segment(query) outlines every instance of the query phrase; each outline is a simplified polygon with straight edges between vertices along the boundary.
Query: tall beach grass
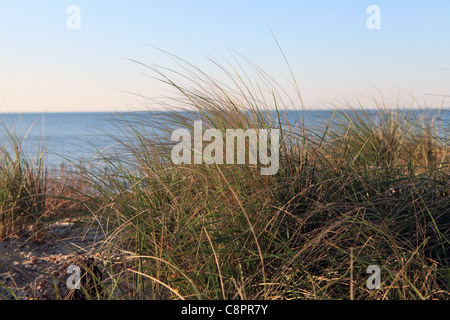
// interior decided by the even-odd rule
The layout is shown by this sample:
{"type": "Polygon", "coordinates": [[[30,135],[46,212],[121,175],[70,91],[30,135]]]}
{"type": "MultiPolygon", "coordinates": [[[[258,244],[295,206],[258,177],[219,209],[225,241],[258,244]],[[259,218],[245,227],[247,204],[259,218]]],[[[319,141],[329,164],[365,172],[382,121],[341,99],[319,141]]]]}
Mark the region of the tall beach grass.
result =
{"type": "Polygon", "coordinates": [[[37,146],[37,151],[35,156],[31,156],[29,152],[25,151],[24,143],[27,135],[22,135],[15,131],[15,127],[3,121],[0,125],[1,135],[2,139],[0,149],[0,240],[21,232],[26,227],[31,225],[36,229],[45,211],[46,183],[46,172],[44,162],[44,146],[37,146]]]}
{"type": "Polygon", "coordinates": [[[448,299],[450,279],[449,259],[450,202],[449,191],[449,126],[436,111],[425,108],[417,114],[416,103],[390,105],[372,101],[376,107],[368,111],[367,106],[358,101],[343,111],[338,108],[321,131],[310,130],[307,116],[295,81],[294,88],[299,97],[292,97],[272,78],[246,59],[240,60],[239,68],[217,64],[227,81],[215,79],[187,62],[172,56],[180,64],[182,72],[146,66],[177,93],[169,104],[170,112],[147,112],[132,120],[117,122],[129,138],[116,140],[122,147],[120,152],[103,157],[106,175],[95,169],[84,172],[86,179],[101,197],[98,214],[108,217],[111,235],[108,244],[131,254],[120,272],[110,271],[114,279],[132,284],[125,298],[137,299],[448,299]],[[173,143],[170,139],[173,129],[182,128],[192,132],[195,120],[202,120],[204,129],[213,128],[225,133],[226,129],[280,129],[280,169],[275,176],[261,176],[259,165],[173,164],[170,157],[173,143]],[[381,289],[368,289],[366,270],[371,264],[381,267],[381,289]],[[259,77],[254,82],[245,70],[245,63],[259,77]],[[294,120],[288,109],[300,111],[294,120]],[[189,107],[190,113],[172,106],[189,107]],[[428,111],[434,118],[421,118],[428,111]]]}
{"type": "Polygon", "coordinates": [[[29,141],[28,133],[32,128],[21,128],[10,122],[6,119],[0,119],[0,135],[1,139],[0,150],[0,241],[8,238],[20,236],[29,228],[34,241],[41,241],[45,235],[47,223],[54,222],[57,218],[85,213],[87,209],[84,203],[94,195],[86,195],[86,186],[79,173],[65,165],[58,167],[50,167],[46,162],[46,144],[44,136],[38,141],[29,141]]]}
{"type": "MultiPolygon", "coordinates": [[[[68,213],[87,212],[96,216],[109,235],[93,257],[107,261],[101,288],[104,292],[91,298],[116,299],[448,299],[450,280],[449,256],[450,204],[450,125],[442,114],[449,111],[442,107],[438,110],[419,106],[417,102],[389,104],[381,100],[347,102],[346,108],[336,105],[329,107],[334,111],[321,128],[312,128],[296,80],[292,79],[292,90],[281,85],[245,57],[238,57],[229,66],[214,62],[225,78],[214,78],[182,59],[172,56],[182,71],[143,65],[174,92],[165,103],[166,112],[147,111],[116,118],[115,123],[124,134],[114,138],[119,148],[90,164],[81,166],[62,183],[49,176],[45,163],[45,147],[34,160],[23,149],[24,139],[9,127],[2,127],[4,139],[0,153],[0,238],[10,237],[28,225],[39,226],[44,216],[68,213]],[[261,164],[173,164],[171,157],[173,130],[180,128],[193,132],[194,121],[202,121],[204,130],[214,128],[225,134],[227,129],[280,129],[279,171],[273,176],[261,176],[261,164]],[[381,288],[374,290],[367,287],[367,268],[375,264],[381,268],[381,288]],[[126,255],[117,261],[117,250],[126,255]]],[[[148,100],[149,106],[159,102],[148,100]]]]}

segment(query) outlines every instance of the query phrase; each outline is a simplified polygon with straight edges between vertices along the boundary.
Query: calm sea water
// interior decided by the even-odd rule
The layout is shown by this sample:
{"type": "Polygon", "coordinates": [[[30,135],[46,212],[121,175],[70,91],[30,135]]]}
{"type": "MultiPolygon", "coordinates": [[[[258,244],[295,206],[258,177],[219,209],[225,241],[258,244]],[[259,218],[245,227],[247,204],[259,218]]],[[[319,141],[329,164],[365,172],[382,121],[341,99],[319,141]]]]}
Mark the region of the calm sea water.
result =
{"type": "MultiPolygon", "coordinates": [[[[24,137],[25,145],[25,149],[29,154],[34,156],[41,150],[41,146],[45,144],[46,154],[46,163],[51,166],[58,166],[63,163],[78,162],[93,159],[98,153],[113,145],[112,139],[107,137],[107,134],[118,135],[122,134],[111,120],[112,115],[107,113],[47,113],[43,114],[33,113],[25,113],[23,114],[4,114],[0,115],[2,122],[9,128],[14,128],[15,132],[24,137]]],[[[2,143],[5,143],[5,133],[4,130],[0,133],[2,143]]]]}
{"type": "MultiPolygon", "coordinates": [[[[25,148],[29,154],[36,154],[39,146],[44,140],[46,147],[46,161],[48,165],[55,166],[72,161],[76,163],[87,160],[92,160],[100,153],[105,153],[113,150],[117,145],[112,136],[124,138],[123,125],[117,122],[118,117],[111,113],[48,113],[42,114],[32,113],[12,114],[0,114],[1,121],[9,128],[14,128],[17,133],[25,138],[25,148]]],[[[332,115],[333,111],[315,110],[308,112],[308,120],[309,128],[318,131],[326,124],[332,115]]],[[[440,111],[441,126],[446,126],[443,131],[448,134],[450,126],[450,109],[440,111]]],[[[143,114],[137,113],[133,114],[120,114],[120,120],[139,120],[143,114]]],[[[297,111],[289,111],[290,122],[297,121],[301,122],[301,113],[297,111]]],[[[0,130],[0,142],[5,145],[5,132],[0,130]]],[[[437,116],[438,110],[427,113],[427,117],[437,116]]]]}

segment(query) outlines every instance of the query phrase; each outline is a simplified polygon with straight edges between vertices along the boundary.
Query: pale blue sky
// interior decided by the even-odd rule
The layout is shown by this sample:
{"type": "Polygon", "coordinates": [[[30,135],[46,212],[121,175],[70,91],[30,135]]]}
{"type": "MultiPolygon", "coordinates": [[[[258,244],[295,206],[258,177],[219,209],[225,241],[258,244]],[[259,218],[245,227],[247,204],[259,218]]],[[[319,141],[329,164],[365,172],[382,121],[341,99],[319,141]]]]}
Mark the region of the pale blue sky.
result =
{"type": "Polygon", "coordinates": [[[166,50],[194,63],[207,71],[213,72],[212,65],[205,57],[226,52],[225,46],[245,55],[261,67],[277,76],[279,70],[288,75],[283,60],[269,30],[275,34],[301,86],[304,99],[308,105],[319,104],[329,99],[358,93],[364,84],[371,83],[379,88],[410,93],[422,98],[425,93],[450,94],[450,70],[439,70],[450,67],[450,0],[412,1],[323,1],[243,1],[186,1],[38,0],[1,0],[0,5],[0,112],[35,111],[85,111],[114,110],[141,106],[139,98],[109,88],[134,92],[154,96],[165,94],[164,90],[141,73],[147,72],[143,67],[122,58],[126,58],[173,67],[172,63],[152,46],[166,50]],[[381,10],[381,30],[369,30],[365,23],[370,15],[365,12],[369,5],[378,5],[381,10]],[[68,30],[66,22],[70,15],[66,11],[69,5],[77,5],[80,9],[80,30],[68,30]]]}

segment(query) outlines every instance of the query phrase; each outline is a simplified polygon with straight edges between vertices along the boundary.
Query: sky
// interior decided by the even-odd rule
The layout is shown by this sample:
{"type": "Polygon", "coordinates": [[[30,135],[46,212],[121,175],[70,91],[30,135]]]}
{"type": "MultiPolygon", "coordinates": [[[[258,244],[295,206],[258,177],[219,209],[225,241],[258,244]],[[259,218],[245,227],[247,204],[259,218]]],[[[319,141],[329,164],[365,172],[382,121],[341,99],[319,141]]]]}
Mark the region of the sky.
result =
{"type": "Polygon", "coordinates": [[[362,94],[368,86],[384,92],[433,99],[428,94],[450,94],[450,0],[413,1],[349,0],[283,1],[239,0],[216,1],[72,0],[0,0],[0,112],[61,112],[84,111],[116,111],[143,108],[143,101],[136,94],[154,97],[167,94],[166,88],[146,75],[149,70],[132,60],[177,69],[175,63],[158,49],[172,53],[196,65],[207,73],[220,74],[208,57],[220,57],[230,51],[244,55],[270,74],[283,80],[290,74],[274,36],[279,44],[300,87],[304,103],[308,106],[319,107],[328,101],[362,94]],[[376,6],[377,10],[367,10],[371,6],[376,6]]]}

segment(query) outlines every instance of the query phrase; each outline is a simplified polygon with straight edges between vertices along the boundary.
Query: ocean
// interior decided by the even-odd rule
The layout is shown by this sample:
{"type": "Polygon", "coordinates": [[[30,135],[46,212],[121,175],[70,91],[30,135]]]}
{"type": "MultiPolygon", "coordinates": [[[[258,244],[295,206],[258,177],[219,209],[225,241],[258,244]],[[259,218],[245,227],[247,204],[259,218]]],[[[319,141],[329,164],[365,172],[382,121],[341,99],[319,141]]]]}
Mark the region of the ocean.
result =
{"type": "MultiPolygon", "coordinates": [[[[0,130],[0,142],[8,148],[6,136],[13,128],[18,135],[24,137],[25,144],[24,148],[31,156],[36,155],[43,143],[46,147],[46,165],[57,167],[64,163],[79,163],[85,161],[91,161],[103,153],[113,151],[117,144],[113,137],[124,139],[126,135],[123,130],[124,126],[117,119],[135,121],[141,118],[142,113],[123,113],[117,114],[105,112],[101,113],[80,112],[76,113],[26,113],[20,114],[16,113],[0,114],[0,119],[6,129],[0,130]]],[[[311,110],[307,112],[309,129],[319,133],[328,122],[333,113],[329,110],[311,110]]],[[[450,131],[450,109],[440,111],[436,110],[428,110],[427,117],[435,117],[440,113],[441,120],[440,125],[445,127],[443,131],[448,135],[450,131]]],[[[290,122],[301,121],[301,111],[289,111],[290,122]]],[[[372,111],[376,117],[377,111],[372,111]]],[[[422,111],[414,111],[419,113],[422,111]]]]}

